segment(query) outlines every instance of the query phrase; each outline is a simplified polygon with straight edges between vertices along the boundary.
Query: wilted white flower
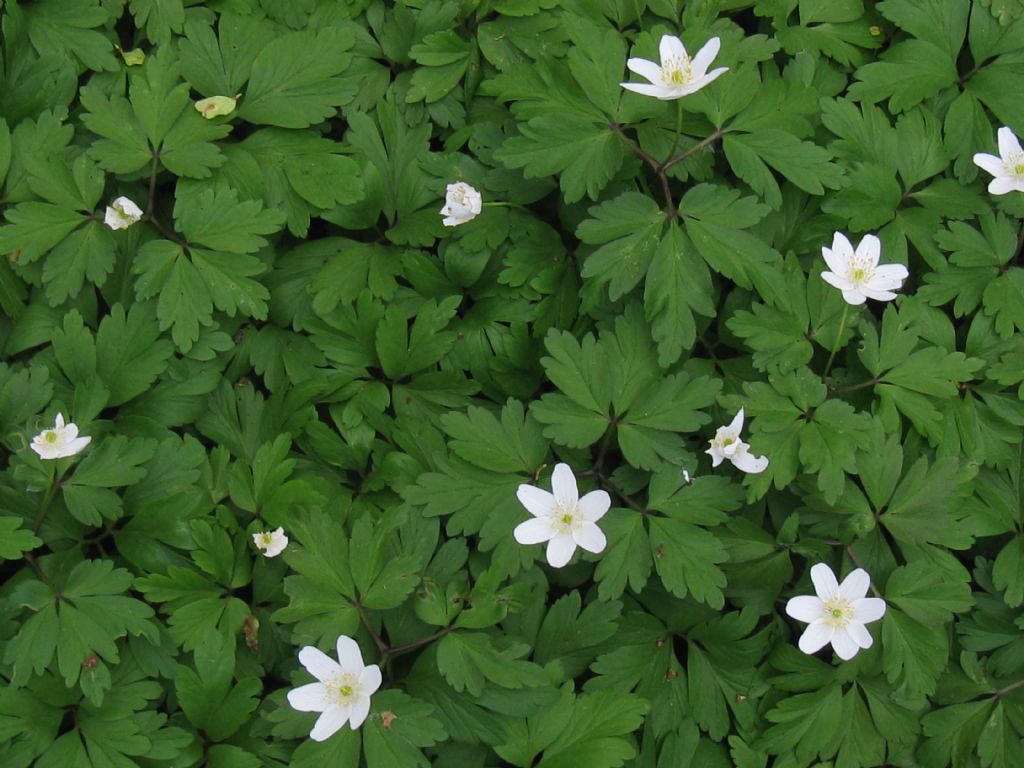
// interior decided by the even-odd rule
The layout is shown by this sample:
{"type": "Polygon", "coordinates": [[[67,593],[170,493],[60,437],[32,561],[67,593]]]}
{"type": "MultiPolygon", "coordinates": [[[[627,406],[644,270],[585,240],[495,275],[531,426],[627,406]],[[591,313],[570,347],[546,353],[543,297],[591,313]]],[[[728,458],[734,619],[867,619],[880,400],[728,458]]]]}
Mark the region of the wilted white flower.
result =
{"type": "Polygon", "coordinates": [[[34,437],[30,446],[42,459],[49,460],[69,457],[79,453],[92,441],[90,436],[78,437],[78,426],[73,423],[65,423],[62,413],[58,413],[55,420],[55,425],[53,429],[46,429],[34,437]]]}
{"type": "Polygon", "coordinates": [[[798,646],[805,654],[814,654],[830,642],[837,656],[844,660],[852,659],[860,649],[872,647],[873,639],[864,624],[882,619],[887,606],[883,599],[866,597],[870,584],[869,574],[861,568],[854,569],[839,585],[831,568],[822,562],[811,567],[810,574],[817,596],[800,596],[789,599],[785,611],[792,618],[809,624],[799,639],[798,646]]]}
{"type": "Polygon", "coordinates": [[[262,551],[265,557],[274,557],[280,554],[284,550],[288,543],[288,538],[284,532],[283,527],[278,527],[275,531],[257,532],[252,535],[256,547],[262,551]]]}
{"type": "Polygon", "coordinates": [[[575,477],[570,467],[562,462],[555,466],[552,476],[552,493],[528,484],[519,485],[517,492],[518,499],[534,517],[518,525],[513,532],[516,542],[526,545],[548,542],[546,554],[549,565],[558,569],[567,564],[578,546],[591,553],[600,553],[607,545],[606,537],[596,523],[610,508],[611,501],[608,493],[602,490],[591,491],[580,499],[575,477]]]}
{"type": "Polygon", "coordinates": [[[298,655],[300,663],[319,681],[290,690],[287,695],[288,702],[296,710],[306,712],[322,712],[309,735],[314,741],[324,741],[339,730],[347,722],[354,731],[364,722],[369,712],[371,695],[379,689],[382,679],[380,668],[376,665],[364,665],[360,649],[352,638],[341,634],[337,641],[338,663],[313,646],[302,647],[298,655]]]}
{"type": "Polygon", "coordinates": [[[988,187],[989,194],[1002,195],[1014,191],[1024,191],[1024,151],[1017,137],[1010,128],[1003,126],[997,132],[998,146],[1000,157],[984,153],[978,153],[973,156],[973,162],[981,168],[994,176],[988,187]]]}
{"type": "Polygon", "coordinates": [[[104,219],[104,223],[110,228],[114,230],[126,229],[141,219],[143,212],[133,201],[126,197],[122,196],[115,199],[111,205],[107,206],[104,219]]]}
{"type": "Polygon", "coordinates": [[[480,192],[465,182],[458,182],[447,185],[445,205],[439,212],[445,216],[442,223],[446,226],[453,227],[466,223],[476,217],[482,211],[482,198],[480,192]]]}
{"type": "Polygon", "coordinates": [[[689,57],[681,40],[676,36],[662,35],[659,47],[661,64],[640,58],[630,58],[627,62],[627,69],[648,80],[651,84],[621,83],[622,87],[634,92],[655,97],[662,100],[674,100],[698,91],[728,70],[726,66],[715,69],[709,73],[707,69],[716,56],[720,48],[720,39],[716,37],[709,39],[693,59],[689,57]]]}
{"type": "Polygon", "coordinates": [[[712,457],[712,466],[717,467],[724,459],[728,459],[735,466],[743,472],[755,474],[762,472],[767,468],[769,461],[765,456],[758,457],[748,452],[749,445],[741,440],[739,436],[743,426],[745,410],[741,408],[729,425],[717,428],[715,437],[710,441],[710,446],[706,453],[712,457]]]}
{"type": "Polygon", "coordinates": [[[861,305],[869,298],[881,301],[888,301],[896,298],[895,290],[899,289],[909,274],[907,267],[901,264],[879,265],[881,246],[880,240],[874,235],[865,235],[855,250],[849,240],[843,233],[835,232],[832,248],[822,247],[822,253],[830,271],[821,272],[821,276],[826,282],[842,291],[843,298],[850,305],[861,305]]]}
{"type": "Polygon", "coordinates": [[[196,101],[194,104],[195,109],[206,119],[212,119],[218,116],[229,115],[235,110],[238,97],[218,96],[213,96],[196,101]]]}

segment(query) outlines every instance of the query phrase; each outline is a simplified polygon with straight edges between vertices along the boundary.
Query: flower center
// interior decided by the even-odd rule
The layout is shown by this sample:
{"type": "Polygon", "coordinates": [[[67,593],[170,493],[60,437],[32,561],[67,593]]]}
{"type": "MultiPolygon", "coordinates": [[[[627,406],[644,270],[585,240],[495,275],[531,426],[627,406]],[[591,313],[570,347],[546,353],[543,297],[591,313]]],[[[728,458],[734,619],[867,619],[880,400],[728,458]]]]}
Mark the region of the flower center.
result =
{"type": "Polygon", "coordinates": [[[272,542],[272,533],[263,533],[261,536],[264,545],[270,545],[272,542]]]}
{"type": "Polygon", "coordinates": [[[458,188],[452,192],[452,197],[453,201],[463,206],[466,202],[466,191],[462,188],[458,188]]]}
{"type": "Polygon", "coordinates": [[[559,533],[571,533],[577,526],[578,511],[575,507],[568,508],[560,504],[552,520],[552,527],[559,533]]]}
{"type": "Polygon", "coordinates": [[[825,613],[825,620],[828,625],[837,628],[842,628],[846,626],[854,616],[854,612],[852,604],[847,600],[841,597],[836,597],[825,603],[824,609],[825,613]]]}
{"type": "Polygon", "coordinates": [[[1006,164],[1008,170],[1010,174],[1020,179],[1024,179],[1024,153],[1015,156],[1011,156],[1006,164]]]}
{"type": "Polygon", "coordinates": [[[861,285],[871,280],[874,273],[874,268],[868,263],[857,258],[852,264],[848,276],[849,280],[856,285],[861,285]]]}
{"type": "Polygon", "coordinates": [[[58,438],[56,432],[51,430],[44,433],[44,440],[48,443],[56,443],[58,438]]]}
{"type": "Polygon", "coordinates": [[[692,79],[692,74],[691,63],[689,57],[684,55],[679,57],[672,57],[664,61],[662,67],[662,75],[664,80],[668,85],[675,86],[682,86],[688,84],[692,79]]]}
{"type": "Polygon", "coordinates": [[[328,699],[335,705],[344,707],[351,705],[351,701],[358,693],[358,685],[354,676],[350,674],[346,673],[336,678],[326,682],[325,685],[328,699]]]}

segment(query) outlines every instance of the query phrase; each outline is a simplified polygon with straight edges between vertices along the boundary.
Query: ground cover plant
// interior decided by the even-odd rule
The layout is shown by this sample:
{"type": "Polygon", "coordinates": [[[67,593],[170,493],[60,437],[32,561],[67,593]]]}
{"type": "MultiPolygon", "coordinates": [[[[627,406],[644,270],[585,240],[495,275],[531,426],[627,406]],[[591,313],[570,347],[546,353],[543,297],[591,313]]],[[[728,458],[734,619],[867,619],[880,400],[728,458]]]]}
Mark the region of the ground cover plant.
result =
{"type": "Polygon", "coordinates": [[[0,441],[0,766],[118,767],[616,768],[895,766],[1007,768],[1024,764],[1024,266],[1024,9],[1017,0],[348,0],[8,0],[0,3],[0,441]]]}

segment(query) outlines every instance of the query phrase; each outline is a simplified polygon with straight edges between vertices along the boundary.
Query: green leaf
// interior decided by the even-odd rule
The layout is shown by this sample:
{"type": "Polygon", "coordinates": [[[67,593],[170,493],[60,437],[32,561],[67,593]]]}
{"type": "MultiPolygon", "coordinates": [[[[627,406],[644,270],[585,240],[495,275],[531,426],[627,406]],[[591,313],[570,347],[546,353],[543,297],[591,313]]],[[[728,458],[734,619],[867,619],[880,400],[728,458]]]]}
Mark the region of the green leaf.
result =
{"type": "Polygon", "coordinates": [[[266,44],[253,60],[248,86],[239,105],[238,114],[240,118],[258,124],[279,126],[285,128],[306,128],[333,116],[337,107],[348,102],[356,93],[355,83],[340,76],[351,64],[351,55],[347,53],[355,41],[350,30],[329,26],[317,33],[307,31],[290,33],[278,37],[266,44]]]}
{"type": "Polygon", "coordinates": [[[583,242],[591,245],[604,244],[586,257],[581,274],[586,278],[596,277],[600,283],[608,283],[611,300],[616,300],[636,286],[645,275],[660,242],[665,220],[664,214],[651,198],[634,192],[626,192],[611,200],[590,209],[591,218],[582,222],[575,233],[583,242]]]}
{"type": "Polygon", "coordinates": [[[147,37],[154,43],[162,45],[170,41],[172,33],[181,33],[185,19],[185,11],[181,0],[131,0],[130,6],[137,27],[146,26],[147,37]]]}
{"type": "Polygon", "coordinates": [[[448,738],[443,725],[434,717],[434,708],[428,703],[412,698],[397,690],[386,690],[374,695],[372,704],[374,712],[363,726],[363,746],[368,768],[428,768],[430,764],[422,752],[423,748],[431,747],[448,738]]]}
{"type": "Polygon", "coordinates": [[[223,741],[236,732],[248,719],[259,703],[258,695],[262,687],[258,678],[246,676],[234,685],[235,655],[234,640],[229,641],[213,628],[206,630],[201,641],[193,651],[195,669],[179,664],[175,677],[175,689],[182,709],[191,723],[215,741],[223,741]]]}
{"type": "Polygon", "coordinates": [[[30,529],[21,527],[25,521],[18,517],[1,517],[0,522],[0,558],[8,560],[15,560],[20,559],[23,553],[41,546],[43,542],[30,529]]]}
{"type": "Polygon", "coordinates": [[[460,632],[447,634],[438,645],[437,658],[438,668],[449,684],[458,692],[468,691],[471,696],[480,697],[488,681],[502,688],[510,689],[531,688],[544,685],[547,679],[540,667],[522,659],[530,649],[525,644],[507,643],[497,646],[491,636],[478,632],[460,632]]]}
{"type": "Polygon", "coordinates": [[[724,604],[724,596],[721,590],[726,584],[726,579],[718,565],[728,559],[725,549],[716,537],[703,529],[680,520],[650,517],[649,521],[651,550],[655,567],[666,588],[676,596],[682,598],[690,595],[699,602],[704,602],[713,608],[720,609],[724,604]]]}

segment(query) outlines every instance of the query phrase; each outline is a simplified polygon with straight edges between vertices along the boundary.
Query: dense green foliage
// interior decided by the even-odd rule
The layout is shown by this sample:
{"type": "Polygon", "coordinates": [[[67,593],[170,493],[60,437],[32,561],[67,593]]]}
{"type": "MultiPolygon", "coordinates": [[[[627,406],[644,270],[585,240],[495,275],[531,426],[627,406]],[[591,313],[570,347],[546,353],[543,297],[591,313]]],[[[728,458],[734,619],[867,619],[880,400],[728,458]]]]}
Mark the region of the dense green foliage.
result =
{"type": "Polygon", "coordinates": [[[0,420],[0,762],[5,768],[270,767],[616,768],[941,766],[1007,768],[1024,764],[1024,191],[993,197],[972,155],[995,152],[998,127],[1024,135],[1024,8],[1010,0],[5,0],[0,68],[0,420]],[[848,661],[796,649],[802,625],[784,614],[786,599],[811,592],[807,569],[819,561],[844,574],[861,565],[889,606],[869,648],[848,661]],[[554,463],[570,463],[584,490],[608,490],[607,549],[556,570],[511,534],[529,515],[515,497],[521,482],[548,488],[554,463]],[[313,679],[296,661],[302,645],[331,651],[339,634],[352,635],[385,676],[366,723],[318,743],[307,737],[315,717],[289,708],[286,691],[313,679]],[[834,231],[880,236],[884,261],[910,267],[898,300],[850,308],[820,276],[834,231]],[[691,52],[718,35],[725,75],[676,103],[624,91],[627,56],[656,60],[661,34],[680,35],[691,52]],[[709,465],[707,441],[743,407],[752,451],[771,460],[763,475],[709,465]],[[28,445],[61,412],[92,440],[79,456],[43,461],[28,445]],[[482,191],[483,214],[454,229],[440,223],[446,185],[459,179],[482,191]],[[140,204],[143,221],[117,232],[104,225],[104,208],[121,195],[140,204]],[[282,526],[291,540],[281,557],[261,556],[251,534],[282,526]],[[195,100],[239,95],[235,111],[204,120],[195,100]]]}

